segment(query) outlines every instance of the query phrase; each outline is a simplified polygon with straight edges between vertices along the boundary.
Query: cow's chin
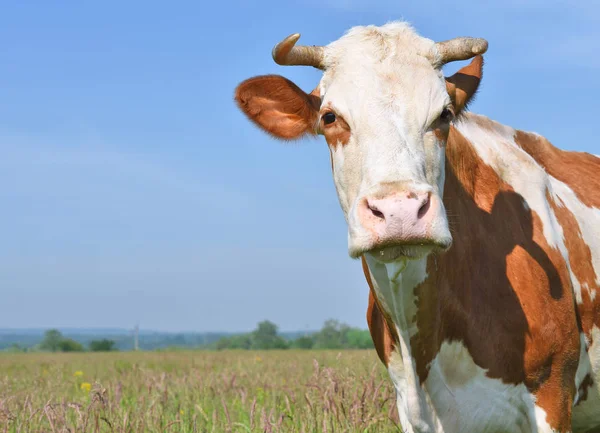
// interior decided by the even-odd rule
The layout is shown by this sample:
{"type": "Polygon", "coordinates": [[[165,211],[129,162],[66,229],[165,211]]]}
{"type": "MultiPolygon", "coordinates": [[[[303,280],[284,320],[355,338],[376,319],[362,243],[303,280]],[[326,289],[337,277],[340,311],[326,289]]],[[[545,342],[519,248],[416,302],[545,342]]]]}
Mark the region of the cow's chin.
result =
{"type": "Polygon", "coordinates": [[[399,239],[382,239],[365,231],[358,231],[354,232],[349,232],[348,243],[348,249],[349,255],[353,258],[358,258],[366,254],[375,260],[382,263],[391,263],[396,261],[417,260],[421,259],[432,253],[441,253],[448,250],[452,244],[452,238],[449,231],[425,238],[399,239]]]}
{"type": "Polygon", "coordinates": [[[367,252],[371,256],[377,261],[383,263],[391,263],[401,261],[422,259],[440,247],[433,245],[399,245],[397,246],[390,246],[382,248],[376,248],[367,252]]]}
{"type": "Polygon", "coordinates": [[[443,239],[439,242],[435,242],[431,241],[427,242],[409,243],[390,243],[382,245],[371,245],[366,248],[350,250],[350,255],[357,258],[362,255],[367,254],[375,260],[381,263],[390,263],[411,260],[420,260],[432,253],[438,254],[448,250],[452,244],[452,239],[449,237],[443,239]]]}

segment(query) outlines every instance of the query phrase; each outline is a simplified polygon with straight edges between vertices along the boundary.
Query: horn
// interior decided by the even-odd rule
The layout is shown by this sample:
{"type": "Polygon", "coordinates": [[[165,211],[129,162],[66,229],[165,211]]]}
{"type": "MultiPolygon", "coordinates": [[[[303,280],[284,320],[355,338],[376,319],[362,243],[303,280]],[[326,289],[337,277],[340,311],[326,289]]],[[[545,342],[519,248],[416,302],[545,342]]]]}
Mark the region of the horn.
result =
{"type": "Polygon", "coordinates": [[[295,46],[301,35],[297,33],[291,35],[284,39],[275,46],[272,51],[272,55],[275,62],[280,65],[300,65],[311,66],[323,70],[325,69],[324,60],[324,49],[320,46],[295,46]]]}
{"type": "Polygon", "coordinates": [[[469,59],[477,55],[485,53],[488,47],[488,42],[484,39],[480,38],[460,37],[437,43],[435,45],[439,54],[438,59],[441,61],[441,65],[454,61],[469,59]]]}

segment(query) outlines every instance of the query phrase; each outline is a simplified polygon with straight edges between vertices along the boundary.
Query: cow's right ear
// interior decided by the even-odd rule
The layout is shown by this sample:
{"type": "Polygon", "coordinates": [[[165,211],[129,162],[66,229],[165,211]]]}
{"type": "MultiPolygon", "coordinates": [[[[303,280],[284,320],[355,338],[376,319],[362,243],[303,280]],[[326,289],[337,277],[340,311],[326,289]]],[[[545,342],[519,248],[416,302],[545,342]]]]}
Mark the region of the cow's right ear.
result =
{"type": "Polygon", "coordinates": [[[318,115],[320,104],[320,97],[314,93],[308,94],[303,91],[291,81],[281,76],[275,75],[267,75],[254,77],[244,81],[236,88],[235,97],[237,104],[247,117],[265,131],[278,138],[288,140],[298,139],[306,134],[316,134],[318,115]]]}
{"type": "Polygon", "coordinates": [[[456,116],[466,108],[468,104],[474,97],[479,87],[483,72],[483,56],[478,55],[473,58],[470,64],[462,68],[450,77],[446,78],[446,87],[453,104],[456,116]]]}

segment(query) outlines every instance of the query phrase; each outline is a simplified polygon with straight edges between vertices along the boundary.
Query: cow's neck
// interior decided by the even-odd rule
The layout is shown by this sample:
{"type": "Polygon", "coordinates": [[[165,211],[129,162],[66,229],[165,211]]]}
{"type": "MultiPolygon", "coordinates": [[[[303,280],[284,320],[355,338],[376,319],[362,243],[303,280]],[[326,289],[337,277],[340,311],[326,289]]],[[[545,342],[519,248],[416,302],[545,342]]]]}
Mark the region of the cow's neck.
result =
{"type": "Polygon", "coordinates": [[[371,285],[378,306],[383,312],[388,327],[392,333],[394,351],[385,355],[389,372],[398,394],[397,404],[405,405],[405,409],[398,412],[402,416],[407,413],[412,413],[411,424],[401,418],[401,424],[410,431],[410,425],[415,422],[424,423],[424,432],[433,426],[434,422],[421,386],[416,363],[413,354],[411,339],[418,331],[416,319],[417,305],[414,290],[428,277],[427,268],[428,258],[407,261],[391,264],[382,264],[368,256],[364,256],[369,269],[371,285]]]}
{"type": "MultiPolygon", "coordinates": [[[[371,276],[373,288],[378,302],[393,327],[398,330],[401,337],[410,338],[418,331],[416,314],[418,309],[429,308],[428,319],[436,322],[440,320],[434,313],[442,310],[422,304],[440,302],[437,296],[420,296],[418,300],[415,291],[426,281],[436,281],[439,274],[438,259],[447,264],[460,258],[453,247],[450,251],[439,256],[434,254],[417,260],[404,260],[399,262],[384,264],[377,261],[367,254],[365,257],[371,276]]],[[[473,218],[469,215],[460,215],[461,210],[481,205],[476,195],[482,193],[482,188],[489,188],[497,192],[498,177],[494,170],[484,164],[473,147],[455,128],[451,128],[447,144],[444,190],[444,204],[450,216],[449,220],[455,236],[467,235],[461,231],[466,227],[465,218],[473,218]]],[[[406,346],[410,349],[410,342],[406,340],[406,346]]],[[[458,239],[459,248],[464,247],[458,239]]]]}
{"type": "Polygon", "coordinates": [[[394,348],[386,362],[398,392],[407,394],[399,396],[399,403],[409,406],[405,412],[413,414],[413,420],[432,426],[437,423],[430,409],[430,400],[424,394],[423,384],[427,378],[432,360],[440,350],[443,341],[461,340],[463,329],[466,325],[456,313],[465,310],[464,305],[469,300],[468,285],[449,283],[447,276],[458,272],[464,264],[464,258],[476,253],[478,243],[468,243],[478,227],[486,225],[478,212],[491,208],[500,183],[498,174],[483,162],[472,145],[456,129],[452,128],[447,143],[444,191],[444,201],[453,231],[454,245],[448,252],[419,259],[391,264],[383,264],[366,255],[365,259],[369,268],[374,295],[388,323],[389,328],[396,331],[394,348]]]}

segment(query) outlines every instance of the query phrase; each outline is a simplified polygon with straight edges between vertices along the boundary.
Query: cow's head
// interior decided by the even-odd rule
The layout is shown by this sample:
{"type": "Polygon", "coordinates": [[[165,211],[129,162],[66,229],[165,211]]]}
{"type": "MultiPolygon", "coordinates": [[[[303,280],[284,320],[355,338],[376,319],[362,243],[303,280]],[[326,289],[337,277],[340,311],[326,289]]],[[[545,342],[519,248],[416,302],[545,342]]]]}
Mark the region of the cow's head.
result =
{"type": "Polygon", "coordinates": [[[445,147],[451,122],[459,115],[476,91],[481,77],[483,61],[480,55],[487,49],[487,42],[481,39],[460,38],[438,43],[419,36],[407,23],[391,23],[383,26],[355,27],[340,39],[324,47],[296,46],[299,34],[287,37],[273,49],[274,60],[281,65],[311,65],[324,71],[321,81],[314,91],[306,93],[289,80],[275,75],[253,77],[240,84],[236,90],[235,98],[241,110],[257,125],[275,137],[286,140],[296,139],[308,134],[322,134],[330,147],[335,187],[349,227],[349,253],[353,258],[369,252],[380,261],[422,257],[434,249],[447,249],[452,240],[442,199],[444,181],[445,147]],[[445,79],[440,68],[447,62],[473,58],[473,62],[451,77],[445,79]]]}

